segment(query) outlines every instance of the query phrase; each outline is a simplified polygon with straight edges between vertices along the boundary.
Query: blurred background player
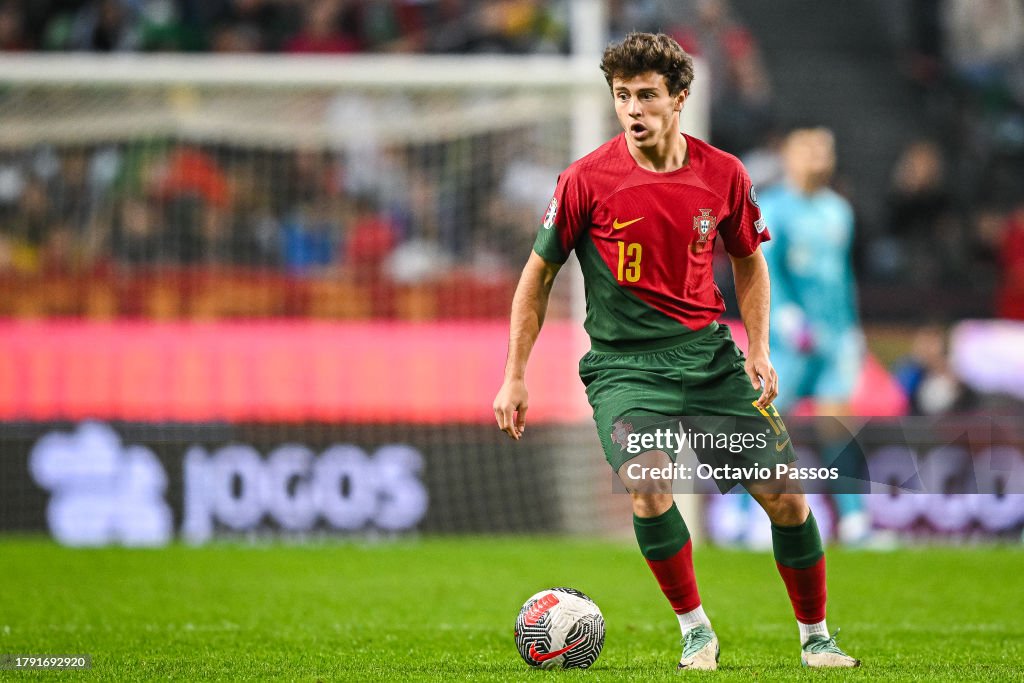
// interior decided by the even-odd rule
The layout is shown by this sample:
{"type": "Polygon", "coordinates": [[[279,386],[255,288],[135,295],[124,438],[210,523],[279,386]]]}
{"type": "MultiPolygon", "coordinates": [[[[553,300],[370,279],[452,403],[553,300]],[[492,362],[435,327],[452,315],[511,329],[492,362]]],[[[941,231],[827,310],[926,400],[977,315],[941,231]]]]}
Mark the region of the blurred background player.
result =
{"type": "MultiPolygon", "coordinates": [[[[793,414],[802,399],[811,399],[814,413],[824,418],[850,415],[849,404],[864,362],[864,336],[860,327],[851,257],[854,229],[854,212],[847,200],[829,187],[836,165],[835,143],[832,131],[821,127],[793,129],[781,148],[786,180],[764,191],[759,203],[774,239],[763,247],[772,278],[770,339],[772,359],[780,378],[780,394],[774,404],[782,414],[793,414]]],[[[843,543],[856,544],[868,541],[871,527],[864,500],[858,492],[836,493],[834,499],[839,517],[838,536],[843,543]]],[[[838,423],[819,421],[823,460],[828,467],[844,456],[843,449],[851,441],[838,423]]],[[[845,463],[843,474],[850,472],[851,463],[845,463]]]]}

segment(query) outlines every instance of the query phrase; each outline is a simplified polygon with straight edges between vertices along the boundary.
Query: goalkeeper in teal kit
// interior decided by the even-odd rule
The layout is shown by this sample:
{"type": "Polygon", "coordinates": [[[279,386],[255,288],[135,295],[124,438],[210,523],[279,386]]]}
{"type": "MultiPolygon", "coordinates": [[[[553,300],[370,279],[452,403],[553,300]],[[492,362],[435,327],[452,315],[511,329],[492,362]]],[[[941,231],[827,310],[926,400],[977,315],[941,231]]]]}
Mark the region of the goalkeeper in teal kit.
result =
{"type": "MultiPolygon", "coordinates": [[[[864,354],[864,339],[858,322],[856,289],[850,260],[855,220],[849,202],[828,187],[835,165],[834,141],[831,132],[823,128],[807,128],[790,132],[783,148],[786,182],[763,192],[758,203],[771,230],[773,239],[762,248],[772,277],[770,340],[773,365],[786,382],[774,404],[785,414],[802,398],[813,398],[817,416],[841,416],[849,414],[849,403],[862,369],[864,354]]],[[[839,515],[839,537],[845,543],[865,542],[871,530],[862,495],[843,492],[834,496],[839,515]]],[[[822,457],[826,466],[834,464],[850,438],[839,435],[824,441],[822,457]]],[[[846,472],[852,467],[846,462],[842,468],[846,472]]]]}
{"type": "MultiPolygon", "coordinates": [[[[638,432],[633,417],[719,416],[723,425],[757,420],[761,434],[772,431],[774,438],[737,454],[740,465],[769,465],[787,470],[794,457],[791,441],[773,404],[780,380],[769,359],[769,271],[760,247],[770,238],[747,172],[736,158],[680,131],[679,120],[693,77],[692,59],[669,36],[635,32],[605,50],[601,64],[623,132],[562,172],[513,299],[510,338],[504,380],[492,404],[498,426],[514,439],[524,438],[529,398],[525,380],[527,361],[541,329],[553,280],[573,250],[578,255],[587,295],[586,328],[592,347],[578,364],[606,459],[631,494],[636,538],[641,552],[677,618],[684,642],[678,669],[711,670],[718,666],[719,641],[701,602],[692,561],[692,542],[669,486],[641,487],[628,471],[639,457],[661,464],[675,458],[657,447],[636,455],[626,447],[638,432]],[[714,245],[720,239],[730,257],[743,323],[750,341],[746,358],[736,347],[727,328],[717,322],[726,307],[713,276],[714,245]]],[[[776,566],[789,595],[798,626],[801,662],[810,667],[854,667],[861,662],[843,652],[827,631],[825,558],[817,525],[798,486],[781,491],[740,480],[771,519],[776,566]]],[[[736,482],[716,481],[724,491],[736,482]]]]}

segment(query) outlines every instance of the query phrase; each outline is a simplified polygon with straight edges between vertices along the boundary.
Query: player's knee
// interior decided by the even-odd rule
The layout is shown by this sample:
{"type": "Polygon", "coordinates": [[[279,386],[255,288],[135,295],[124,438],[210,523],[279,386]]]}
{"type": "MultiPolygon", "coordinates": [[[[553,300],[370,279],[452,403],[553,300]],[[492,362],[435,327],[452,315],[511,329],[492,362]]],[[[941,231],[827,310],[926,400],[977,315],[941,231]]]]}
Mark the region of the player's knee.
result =
{"type": "Polygon", "coordinates": [[[765,511],[772,523],[778,526],[798,526],[806,520],[809,510],[804,494],[784,493],[766,493],[754,496],[765,511]]]}
{"type": "Polygon", "coordinates": [[[664,451],[648,451],[633,458],[621,466],[616,472],[628,493],[640,495],[646,494],[661,495],[670,495],[672,491],[673,479],[663,475],[664,471],[672,465],[672,460],[664,451]]]}
{"type": "Polygon", "coordinates": [[[673,505],[673,496],[669,493],[639,493],[635,492],[631,493],[634,516],[644,518],[656,517],[667,511],[673,505]]]}

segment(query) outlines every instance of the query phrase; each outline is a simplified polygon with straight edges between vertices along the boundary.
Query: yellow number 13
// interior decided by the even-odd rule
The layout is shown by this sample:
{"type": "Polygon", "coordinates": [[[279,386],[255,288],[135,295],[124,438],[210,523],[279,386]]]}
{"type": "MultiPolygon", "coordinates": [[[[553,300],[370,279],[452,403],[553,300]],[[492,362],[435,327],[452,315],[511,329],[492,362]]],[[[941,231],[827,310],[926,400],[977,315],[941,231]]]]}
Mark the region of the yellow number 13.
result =
{"type": "Polygon", "coordinates": [[[622,241],[618,241],[618,260],[617,279],[620,283],[624,281],[634,283],[640,279],[640,266],[642,254],[642,246],[638,243],[626,243],[622,241]]]}

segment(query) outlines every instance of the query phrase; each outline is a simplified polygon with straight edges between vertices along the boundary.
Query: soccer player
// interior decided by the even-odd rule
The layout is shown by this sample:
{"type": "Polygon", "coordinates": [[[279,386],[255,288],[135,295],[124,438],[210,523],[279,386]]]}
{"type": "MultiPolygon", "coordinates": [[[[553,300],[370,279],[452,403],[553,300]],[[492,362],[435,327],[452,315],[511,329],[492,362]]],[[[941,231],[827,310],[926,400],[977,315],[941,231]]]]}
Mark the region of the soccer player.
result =
{"type": "MultiPolygon", "coordinates": [[[[717,416],[765,419],[772,425],[782,425],[770,404],[777,394],[777,377],[768,355],[769,271],[758,245],[769,237],[746,172],[736,158],[680,131],[679,119],[693,76],[692,60],[674,40],[662,34],[633,33],[605,50],[601,66],[612,93],[615,111],[623,132],[563,171],[514,295],[505,379],[492,405],[498,426],[516,441],[523,436],[529,404],[525,376],[528,359],[543,322],[552,282],[571,250],[576,250],[583,272],[587,297],[586,330],[593,346],[579,363],[605,456],[632,496],[635,533],[642,553],[677,616],[684,640],[679,669],[717,669],[719,644],[697,590],[688,529],[664,483],[641,487],[625,470],[634,457],[672,458],[664,450],[633,457],[623,446],[632,427],[629,416],[717,416]],[[725,308],[712,274],[713,244],[720,237],[730,255],[742,318],[751,342],[745,360],[733,342],[727,328],[716,323],[725,308]]],[[[800,490],[781,491],[747,482],[746,487],[771,518],[775,557],[798,621],[803,664],[816,667],[851,667],[860,662],[841,651],[827,631],[825,616],[825,562],[817,525],[800,490]]],[[[787,433],[776,441],[743,454],[747,464],[773,465],[794,460],[787,433]]],[[[724,491],[736,482],[717,482],[724,491]]]]}
{"type": "MultiPolygon", "coordinates": [[[[788,134],[782,150],[786,181],[763,192],[759,202],[764,218],[771,227],[773,239],[763,249],[772,277],[770,340],[773,362],[780,376],[785,377],[788,385],[775,402],[776,408],[787,413],[799,399],[814,399],[816,415],[839,417],[850,414],[849,402],[863,365],[864,338],[858,323],[856,292],[851,262],[851,250],[854,226],[853,211],[845,199],[829,188],[836,161],[833,134],[825,128],[799,128],[788,134]]],[[[848,544],[865,544],[870,538],[871,526],[862,494],[837,490],[833,496],[839,516],[839,539],[848,544]]],[[[845,450],[851,440],[838,423],[821,422],[819,426],[825,466],[839,465],[842,472],[857,471],[856,462],[839,462],[856,456],[845,450]]]]}

